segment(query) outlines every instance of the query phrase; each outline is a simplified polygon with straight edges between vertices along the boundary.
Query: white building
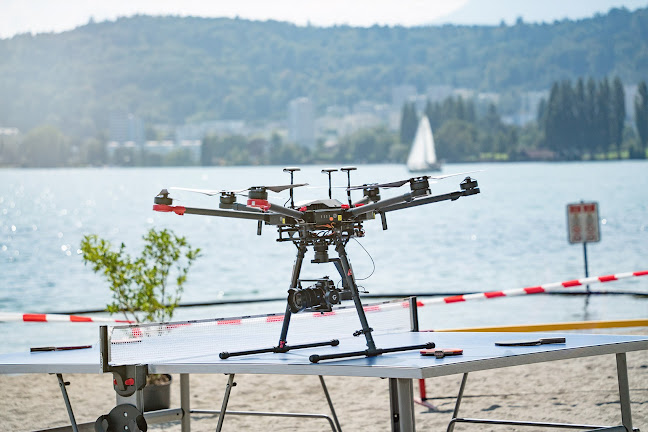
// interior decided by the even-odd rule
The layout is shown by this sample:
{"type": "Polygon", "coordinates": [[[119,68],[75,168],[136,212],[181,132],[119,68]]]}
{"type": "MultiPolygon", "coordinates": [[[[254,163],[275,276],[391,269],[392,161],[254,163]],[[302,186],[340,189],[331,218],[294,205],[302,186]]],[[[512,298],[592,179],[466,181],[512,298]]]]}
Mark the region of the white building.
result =
{"type": "Polygon", "coordinates": [[[302,146],[310,148],[315,148],[315,120],[313,103],[307,97],[302,97],[290,101],[288,112],[288,134],[289,140],[302,146]]]}

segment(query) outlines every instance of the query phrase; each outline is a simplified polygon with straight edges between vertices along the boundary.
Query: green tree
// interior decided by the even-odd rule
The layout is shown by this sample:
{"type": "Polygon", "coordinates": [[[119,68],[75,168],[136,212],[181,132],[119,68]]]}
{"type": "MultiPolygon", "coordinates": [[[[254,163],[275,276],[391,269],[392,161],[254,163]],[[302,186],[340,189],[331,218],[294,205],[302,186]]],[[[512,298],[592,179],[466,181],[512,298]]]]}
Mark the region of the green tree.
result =
{"type": "Polygon", "coordinates": [[[552,85],[549,98],[547,105],[545,122],[544,126],[546,147],[553,151],[558,155],[562,157],[565,153],[564,144],[564,137],[563,133],[564,127],[564,99],[562,93],[562,88],[557,82],[552,85]]]}
{"type": "Polygon", "coordinates": [[[49,125],[45,125],[34,128],[25,135],[22,145],[23,149],[23,164],[27,166],[36,167],[57,167],[65,165],[69,157],[69,153],[70,149],[69,140],[57,127],[49,125]]]}
{"type": "Polygon", "coordinates": [[[611,113],[610,106],[610,88],[608,79],[604,78],[599,84],[596,103],[597,111],[596,121],[599,143],[599,147],[603,153],[605,158],[607,159],[611,144],[610,117],[611,113]]]}
{"type": "Polygon", "coordinates": [[[478,153],[478,147],[477,143],[478,137],[476,126],[464,120],[453,119],[444,123],[435,135],[435,141],[437,145],[437,151],[439,159],[444,159],[450,162],[472,160],[476,160],[478,153]]]}
{"type": "Polygon", "coordinates": [[[573,111],[575,132],[574,130],[574,140],[575,138],[574,146],[581,159],[587,150],[586,126],[587,124],[587,120],[586,93],[584,79],[581,76],[577,81],[574,93],[574,107],[573,111]]]}
{"type": "Polygon", "coordinates": [[[622,82],[618,76],[613,81],[610,98],[610,134],[611,142],[616,146],[617,154],[617,158],[621,160],[621,149],[623,141],[623,135],[626,115],[625,104],[625,94],[622,82]]]}
{"type": "Polygon", "coordinates": [[[189,269],[200,254],[200,248],[193,249],[184,237],[178,237],[172,231],[164,229],[159,232],[152,228],[143,238],[145,242],[142,254],[138,257],[130,257],[123,242],[117,250],[113,250],[111,243],[95,235],[84,235],[80,246],[84,263],[90,263],[94,272],[104,276],[113,294],[113,302],[106,307],[110,313],[123,313],[126,319],[138,322],[143,321],[165,322],[172,318],[175,308],[178,306],[189,269]],[[173,271],[175,278],[174,283],[168,282],[173,271]],[[145,314],[142,319],[140,313],[145,314]]]}
{"type": "Polygon", "coordinates": [[[409,146],[410,146],[414,139],[418,125],[418,118],[415,105],[414,103],[406,103],[403,107],[402,111],[400,129],[400,142],[409,146]]]}
{"type": "Polygon", "coordinates": [[[635,120],[635,124],[639,138],[639,144],[640,150],[639,155],[642,159],[646,157],[646,149],[648,145],[648,88],[645,81],[642,81],[638,86],[638,91],[634,102],[635,120]]]}
{"type": "Polygon", "coordinates": [[[82,148],[83,153],[82,157],[85,162],[90,165],[99,166],[106,164],[108,161],[108,156],[106,151],[106,147],[105,143],[100,140],[96,138],[88,138],[83,141],[82,148]]]}
{"type": "Polygon", "coordinates": [[[590,153],[590,159],[593,159],[598,149],[599,142],[597,128],[597,85],[594,79],[591,76],[587,81],[585,93],[584,111],[584,129],[585,149],[590,153]]]}
{"type": "Polygon", "coordinates": [[[443,122],[443,120],[440,112],[440,108],[438,104],[432,103],[428,100],[424,109],[424,113],[428,118],[431,128],[433,132],[440,127],[443,122]]]}
{"type": "Polygon", "coordinates": [[[201,163],[203,166],[216,165],[228,165],[232,164],[241,165],[245,164],[249,162],[248,144],[248,139],[241,135],[229,135],[225,136],[215,135],[208,135],[203,140],[201,146],[201,163]]]}
{"type": "Polygon", "coordinates": [[[376,163],[385,162],[389,160],[391,156],[390,149],[396,144],[397,138],[384,127],[375,127],[377,128],[365,129],[357,131],[343,138],[338,145],[338,150],[337,159],[340,162],[353,163],[376,163]]]}

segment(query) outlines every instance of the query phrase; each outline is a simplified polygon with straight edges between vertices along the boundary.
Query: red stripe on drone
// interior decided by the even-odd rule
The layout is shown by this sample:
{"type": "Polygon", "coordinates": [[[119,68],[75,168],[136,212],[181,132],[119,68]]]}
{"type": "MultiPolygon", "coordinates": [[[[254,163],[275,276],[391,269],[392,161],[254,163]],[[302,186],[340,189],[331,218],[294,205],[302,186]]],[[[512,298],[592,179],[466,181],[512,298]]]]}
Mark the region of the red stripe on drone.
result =
{"type": "Polygon", "coordinates": [[[186,208],[181,206],[172,206],[160,204],[156,204],[152,206],[154,211],[163,212],[173,212],[179,215],[183,215],[186,211],[186,208]]]}

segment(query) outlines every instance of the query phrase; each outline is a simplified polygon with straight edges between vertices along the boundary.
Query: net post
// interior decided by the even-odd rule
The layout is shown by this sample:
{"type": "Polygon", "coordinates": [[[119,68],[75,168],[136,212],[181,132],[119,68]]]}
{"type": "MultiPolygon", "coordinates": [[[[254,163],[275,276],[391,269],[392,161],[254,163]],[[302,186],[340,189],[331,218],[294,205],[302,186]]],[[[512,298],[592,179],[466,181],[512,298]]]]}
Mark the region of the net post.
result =
{"type": "Polygon", "coordinates": [[[418,332],[419,330],[418,314],[417,305],[417,297],[412,295],[409,299],[410,320],[411,328],[411,332],[418,332]]]}
{"type": "Polygon", "coordinates": [[[100,338],[100,354],[101,358],[102,372],[107,373],[105,372],[110,372],[109,367],[109,354],[110,356],[109,349],[110,345],[108,339],[108,331],[106,325],[99,326],[100,338]]]}

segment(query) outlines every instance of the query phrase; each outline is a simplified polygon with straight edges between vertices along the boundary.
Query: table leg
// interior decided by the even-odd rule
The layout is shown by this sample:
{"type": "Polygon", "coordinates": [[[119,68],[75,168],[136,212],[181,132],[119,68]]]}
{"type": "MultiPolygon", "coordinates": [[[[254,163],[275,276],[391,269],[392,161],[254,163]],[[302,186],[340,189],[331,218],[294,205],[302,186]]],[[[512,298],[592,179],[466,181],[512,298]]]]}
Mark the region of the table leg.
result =
{"type": "Polygon", "coordinates": [[[226,388],[224,397],[221,408],[217,426],[216,432],[220,432],[222,429],[224,419],[232,387],[236,385],[234,381],[235,374],[230,374],[226,388]]]}
{"type": "Polygon", "coordinates": [[[458,414],[463,395],[468,377],[468,373],[464,373],[462,379],[454,410],[451,423],[448,425],[447,432],[452,432],[454,429],[455,422],[454,420],[458,418],[458,414]]]}
{"type": "Polygon", "coordinates": [[[58,379],[59,384],[68,413],[71,424],[71,429],[72,427],[73,432],[78,432],[78,428],[68,395],[66,387],[69,383],[65,382],[63,379],[62,374],[56,374],[58,379]]]}
{"type": "Polygon", "coordinates": [[[629,391],[629,383],[627,371],[627,362],[625,353],[618,353],[616,356],[618,380],[621,410],[622,424],[629,432],[633,431],[632,420],[631,407],[629,391]]]}
{"type": "Polygon", "coordinates": [[[320,374],[319,379],[322,387],[326,398],[337,429],[337,432],[342,432],[341,427],[335,410],[329,393],[323,377],[320,374]]]}
{"type": "Polygon", "coordinates": [[[181,407],[183,415],[181,422],[181,432],[190,432],[191,417],[190,398],[190,374],[180,374],[180,389],[181,407]]]}
{"type": "Polygon", "coordinates": [[[140,413],[144,413],[144,407],[143,390],[141,389],[136,391],[132,395],[127,397],[116,394],[116,406],[124,404],[128,404],[132,405],[137,408],[140,413]]]}
{"type": "Polygon", "coordinates": [[[413,401],[413,384],[411,379],[397,379],[391,378],[389,381],[391,412],[392,432],[415,432],[414,402],[413,401]]]}

